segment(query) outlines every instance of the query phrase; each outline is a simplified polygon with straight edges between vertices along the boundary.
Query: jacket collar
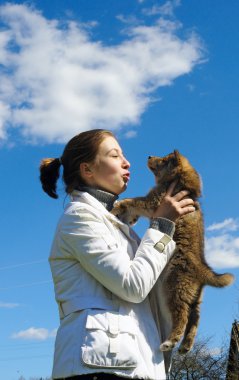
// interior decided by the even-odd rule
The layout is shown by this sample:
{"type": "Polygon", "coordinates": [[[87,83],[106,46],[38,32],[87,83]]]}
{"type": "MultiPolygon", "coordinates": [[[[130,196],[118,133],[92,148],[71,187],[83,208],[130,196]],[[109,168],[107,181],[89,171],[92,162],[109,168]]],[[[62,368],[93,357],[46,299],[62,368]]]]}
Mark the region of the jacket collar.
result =
{"type": "Polygon", "coordinates": [[[111,220],[116,224],[123,225],[127,226],[127,225],[119,220],[116,216],[112,214],[106,209],[104,205],[93,196],[87,192],[83,191],[75,190],[71,193],[70,197],[72,202],[81,202],[86,203],[103,213],[107,218],[111,220]]]}
{"type": "Polygon", "coordinates": [[[114,202],[118,199],[118,195],[113,194],[109,192],[96,188],[88,186],[82,186],[78,188],[78,190],[83,192],[87,192],[95,198],[109,211],[111,211],[113,208],[114,202]]]}
{"type": "Polygon", "coordinates": [[[82,202],[87,204],[98,210],[105,215],[107,219],[111,221],[111,223],[117,227],[129,238],[134,240],[131,233],[130,232],[131,230],[129,226],[120,220],[114,215],[108,211],[106,209],[101,202],[98,201],[95,197],[91,195],[87,192],[79,191],[80,190],[75,190],[71,193],[70,197],[72,202],[82,202]]]}

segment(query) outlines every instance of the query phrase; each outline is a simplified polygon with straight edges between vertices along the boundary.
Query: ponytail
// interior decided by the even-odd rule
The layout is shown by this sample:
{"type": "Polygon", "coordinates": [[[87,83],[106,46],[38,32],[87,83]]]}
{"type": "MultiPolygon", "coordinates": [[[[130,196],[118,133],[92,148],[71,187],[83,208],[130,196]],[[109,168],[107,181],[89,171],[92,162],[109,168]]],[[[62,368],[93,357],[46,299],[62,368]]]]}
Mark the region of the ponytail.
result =
{"type": "Polygon", "coordinates": [[[65,190],[68,195],[75,189],[79,189],[81,186],[85,186],[87,185],[81,177],[80,168],[80,164],[94,162],[99,149],[99,147],[104,138],[109,136],[114,137],[113,133],[107,130],[99,129],[95,129],[93,130],[85,131],[73,137],[66,145],[61,158],[47,158],[42,160],[40,166],[40,180],[44,191],[51,197],[55,199],[59,197],[56,192],[56,186],[60,173],[60,166],[63,165],[63,179],[65,186],[65,190]]]}
{"type": "Polygon", "coordinates": [[[42,186],[43,190],[51,197],[55,199],[59,198],[58,197],[56,190],[57,181],[59,177],[60,173],[61,159],[57,158],[46,158],[41,161],[40,166],[40,179],[42,186]]]}

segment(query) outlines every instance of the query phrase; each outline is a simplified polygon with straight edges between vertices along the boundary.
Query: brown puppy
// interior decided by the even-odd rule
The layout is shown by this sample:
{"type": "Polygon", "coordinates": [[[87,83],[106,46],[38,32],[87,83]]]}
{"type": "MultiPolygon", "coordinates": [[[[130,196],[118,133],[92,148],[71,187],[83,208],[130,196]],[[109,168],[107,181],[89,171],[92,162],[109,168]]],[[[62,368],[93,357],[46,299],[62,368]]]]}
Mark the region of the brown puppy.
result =
{"type": "Polygon", "coordinates": [[[167,332],[162,334],[162,343],[160,347],[161,351],[170,351],[184,335],[179,351],[181,353],[186,353],[192,348],[198,325],[200,314],[199,309],[202,297],[202,290],[205,285],[217,287],[223,287],[233,283],[233,276],[229,274],[215,274],[205,261],[204,252],[204,230],[202,214],[198,200],[201,194],[201,186],[199,176],[188,160],[177,151],[162,158],[158,157],[149,157],[148,166],[154,174],[156,179],[156,186],[144,197],[123,200],[117,203],[112,212],[126,222],[132,224],[141,216],[151,217],[165,195],[169,186],[173,181],[177,180],[174,194],[184,189],[190,191],[189,197],[195,201],[195,211],[179,218],[176,223],[176,228],[174,236],[176,247],[174,254],[158,280],[151,294],[151,305],[157,321],[161,308],[167,309],[168,314],[167,323],[167,332]]]}

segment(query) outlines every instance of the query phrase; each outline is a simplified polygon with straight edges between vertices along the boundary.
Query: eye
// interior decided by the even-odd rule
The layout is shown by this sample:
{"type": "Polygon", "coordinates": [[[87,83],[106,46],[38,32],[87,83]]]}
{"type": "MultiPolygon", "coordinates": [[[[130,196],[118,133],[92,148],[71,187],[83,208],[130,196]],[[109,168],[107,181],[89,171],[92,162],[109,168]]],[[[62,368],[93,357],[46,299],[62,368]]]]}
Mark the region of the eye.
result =
{"type": "Polygon", "coordinates": [[[175,159],[171,159],[170,161],[169,159],[168,166],[170,168],[174,168],[176,165],[176,160],[175,159]]]}

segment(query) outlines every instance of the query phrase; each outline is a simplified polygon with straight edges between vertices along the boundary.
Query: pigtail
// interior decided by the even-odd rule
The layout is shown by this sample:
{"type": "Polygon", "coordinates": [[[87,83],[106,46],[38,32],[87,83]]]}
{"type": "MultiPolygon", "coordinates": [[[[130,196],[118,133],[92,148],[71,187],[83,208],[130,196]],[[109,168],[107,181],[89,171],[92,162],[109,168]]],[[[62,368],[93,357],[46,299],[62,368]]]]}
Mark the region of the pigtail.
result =
{"type": "Polygon", "coordinates": [[[82,185],[87,185],[81,177],[80,168],[80,163],[89,163],[94,161],[98,152],[99,146],[106,136],[110,136],[115,138],[111,131],[100,129],[92,129],[94,130],[85,131],[73,137],[66,145],[61,158],[46,158],[41,161],[40,168],[40,180],[44,191],[51,197],[55,199],[58,198],[56,190],[57,181],[59,177],[61,163],[63,166],[63,171],[62,175],[66,193],[70,194],[74,189],[78,189],[82,185]]]}
{"type": "Polygon", "coordinates": [[[58,197],[56,190],[57,181],[59,177],[60,173],[61,159],[57,158],[46,158],[41,161],[40,166],[40,180],[42,185],[43,191],[47,193],[51,198],[57,199],[58,197]]]}

